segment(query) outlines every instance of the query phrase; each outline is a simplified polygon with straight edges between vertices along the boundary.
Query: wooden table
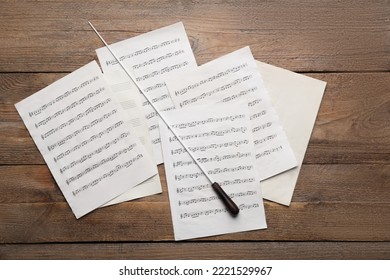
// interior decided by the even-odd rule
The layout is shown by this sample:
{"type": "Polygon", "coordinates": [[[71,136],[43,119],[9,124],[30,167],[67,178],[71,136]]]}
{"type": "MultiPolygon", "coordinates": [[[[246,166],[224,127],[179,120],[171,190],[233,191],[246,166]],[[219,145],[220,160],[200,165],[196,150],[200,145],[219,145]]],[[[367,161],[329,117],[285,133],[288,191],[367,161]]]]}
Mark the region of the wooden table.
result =
{"type": "Polygon", "coordinates": [[[390,259],[390,1],[384,1],[264,1],[159,1],[60,1],[52,2],[0,1],[0,39],[0,259],[7,259],[279,259],[390,259]],[[291,205],[287,207],[265,201],[268,229],[179,242],[173,241],[173,232],[163,165],[159,167],[163,190],[161,194],[97,210],[83,218],[76,220],[15,109],[14,104],[74,70],[96,58],[94,50],[102,45],[87,23],[90,19],[109,42],[114,42],[183,20],[198,63],[201,64],[249,44],[256,59],[320,79],[328,83],[291,205]]]}

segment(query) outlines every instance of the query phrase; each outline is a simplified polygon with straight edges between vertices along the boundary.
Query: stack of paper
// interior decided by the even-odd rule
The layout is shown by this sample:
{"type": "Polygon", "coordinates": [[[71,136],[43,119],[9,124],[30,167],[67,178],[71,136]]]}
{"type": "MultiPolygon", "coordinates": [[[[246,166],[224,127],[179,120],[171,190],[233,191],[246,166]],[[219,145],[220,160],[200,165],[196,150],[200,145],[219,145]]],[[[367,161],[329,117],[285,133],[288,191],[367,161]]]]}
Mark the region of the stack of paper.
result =
{"type": "MultiPolygon", "coordinates": [[[[184,71],[188,69],[195,69],[197,66],[189,41],[182,23],[177,23],[170,26],[166,27],[132,38],[110,45],[110,47],[125,66],[133,73],[137,83],[141,86],[156,107],[161,111],[174,109],[165,81],[166,77],[170,75],[174,75],[179,76],[184,71]]],[[[158,115],[143,96],[139,94],[140,96],[153,146],[155,160],[158,164],[163,163],[158,125],[158,115]]],[[[123,70],[111,53],[107,48],[103,47],[96,51],[104,73],[107,74],[117,70],[123,72],[123,70]]]]}
{"type": "Polygon", "coordinates": [[[323,82],[255,61],[248,46],[198,67],[182,22],[116,43],[110,46],[119,59],[136,79],[133,83],[107,48],[98,49],[97,53],[104,75],[95,61],[88,64],[17,104],[17,109],[75,215],[78,219],[96,208],[162,192],[156,164],[165,163],[171,209],[176,240],[267,228],[262,197],[285,205],[289,205],[325,87],[323,82]],[[209,179],[220,184],[241,210],[237,217],[231,216],[211,187],[209,179]],[[137,88],[134,82],[142,89],[202,166],[198,166],[178,140],[159,118],[157,113],[137,88]]]}
{"type": "Polygon", "coordinates": [[[247,102],[250,114],[249,116],[251,131],[253,135],[255,152],[255,157],[260,180],[263,180],[297,166],[295,158],[283,129],[279,121],[278,116],[270,102],[270,98],[262,80],[254,59],[250,51],[249,47],[246,47],[201,66],[191,71],[187,71],[184,76],[179,79],[173,77],[167,80],[168,89],[175,104],[178,108],[188,107],[200,104],[211,104],[220,102],[233,103],[243,100],[247,102]]]}
{"type": "Polygon", "coordinates": [[[99,207],[153,176],[157,174],[156,166],[140,141],[131,125],[128,125],[124,111],[108,87],[96,62],[92,62],[15,105],[19,113],[60,188],[77,218],[82,216],[99,207]]]}
{"type": "Polygon", "coordinates": [[[249,119],[250,115],[248,105],[244,102],[230,104],[221,104],[214,106],[201,106],[171,111],[165,114],[169,122],[187,144],[190,149],[215,182],[219,182],[241,210],[240,214],[236,217],[232,217],[212,189],[210,184],[200,169],[169,130],[161,123],[161,133],[171,208],[176,240],[185,239],[248,230],[265,228],[266,224],[259,177],[255,163],[255,152],[249,119]]]}

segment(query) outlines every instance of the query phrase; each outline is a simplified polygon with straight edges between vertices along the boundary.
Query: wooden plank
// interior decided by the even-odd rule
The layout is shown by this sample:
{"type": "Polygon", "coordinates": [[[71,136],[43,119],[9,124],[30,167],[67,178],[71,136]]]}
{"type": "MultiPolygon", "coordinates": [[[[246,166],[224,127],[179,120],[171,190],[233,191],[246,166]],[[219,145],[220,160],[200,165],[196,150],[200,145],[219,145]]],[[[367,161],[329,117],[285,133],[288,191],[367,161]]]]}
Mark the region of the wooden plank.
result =
{"type": "Polygon", "coordinates": [[[315,3],[309,0],[294,2],[285,1],[281,2],[237,1],[215,1],[211,2],[187,1],[165,1],[133,1],[129,3],[120,2],[82,1],[37,2],[14,1],[1,1],[0,6],[0,17],[3,21],[0,33],[0,72],[38,72],[71,71],[90,61],[94,55],[94,49],[100,47],[100,43],[87,24],[87,20],[94,22],[97,28],[102,31],[108,42],[115,42],[179,21],[183,21],[192,44],[197,60],[201,64],[246,45],[250,45],[255,57],[264,61],[297,71],[385,71],[390,69],[389,21],[390,7],[387,1],[373,1],[368,4],[364,1],[319,1],[315,3]]]}
{"type": "MultiPolygon", "coordinates": [[[[304,165],[301,171],[300,175],[293,198],[293,202],[328,202],[383,203],[390,202],[390,193],[388,190],[390,178],[390,165],[352,165],[346,164],[314,165],[304,165]]],[[[65,202],[63,195],[53,179],[49,170],[46,165],[22,165],[18,166],[0,166],[0,177],[2,181],[0,185],[0,204],[21,203],[46,203],[65,202]]],[[[164,168],[161,164],[159,170],[164,193],[147,197],[134,201],[135,202],[167,202],[168,198],[164,168]]]]}
{"type": "Polygon", "coordinates": [[[152,0],[126,2],[120,1],[46,1],[42,2],[0,1],[0,143],[0,250],[0,259],[255,259],[390,259],[390,194],[388,190],[390,171],[390,72],[390,6],[388,1],[319,1],[315,3],[309,0],[294,2],[225,1],[219,0],[213,2],[152,0]],[[194,241],[174,242],[163,166],[158,166],[165,193],[97,210],[79,220],[75,219],[37,149],[15,110],[14,104],[61,77],[96,58],[94,51],[101,43],[85,22],[90,19],[110,42],[119,41],[183,19],[197,62],[201,64],[246,45],[250,45],[255,57],[260,60],[296,71],[307,72],[350,71],[355,73],[337,73],[307,74],[313,77],[325,80],[328,84],[298,182],[291,207],[285,207],[269,202],[265,202],[268,229],[206,238],[194,241]],[[357,73],[379,71],[385,73],[357,73]]]}
{"type": "MultiPolygon", "coordinates": [[[[42,203],[0,204],[0,243],[36,243],[59,242],[98,242],[139,241],[173,241],[173,231],[168,202],[153,202],[133,203],[129,202],[96,210],[77,221],[66,203],[42,203]]],[[[390,241],[390,203],[349,203],[327,202],[305,203],[298,202],[292,203],[290,207],[281,206],[274,203],[266,202],[265,207],[267,217],[268,229],[237,233],[205,238],[198,240],[229,241],[370,241],[390,241]]]]}
{"type": "MultiPolygon", "coordinates": [[[[2,195],[0,198],[0,204],[17,203],[42,203],[65,202],[64,197],[46,165],[21,165],[17,166],[0,166],[0,177],[2,181],[0,185],[0,191],[2,195]]],[[[163,164],[158,166],[160,178],[163,188],[163,193],[135,200],[138,202],[159,202],[168,201],[168,196],[166,186],[165,172],[163,164]]]]}
{"type": "MultiPolygon", "coordinates": [[[[310,76],[327,81],[327,87],[304,162],[313,164],[322,163],[388,163],[390,159],[390,113],[389,109],[390,103],[390,73],[332,74],[310,74],[310,76]]],[[[58,74],[0,74],[0,111],[1,115],[0,126],[0,142],[4,144],[0,146],[0,164],[44,164],[43,160],[15,109],[14,104],[66,74],[60,73],[58,74]]]]}
{"type": "Polygon", "coordinates": [[[26,128],[22,122],[0,122],[0,143],[3,143],[0,146],[0,165],[9,164],[44,164],[43,158],[39,152],[26,128]]]}
{"type": "Polygon", "coordinates": [[[329,165],[303,165],[300,174],[293,197],[293,201],[298,202],[342,202],[347,203],[351,202],[372,203],[381,203],[390,202],[389,181],[390,183],[390,165],[362,165],[356,164],[352,165],[342,164],[331,164],[329,165]]]}
{"type": "Polygon", "coordinates": [[[124,260],[128,259],[139,260],[174,259],[199,259],[204,260],[227,259],[243,259],[258,260],[281,259],[299,259],[297,260],[323,259],[327,260],[332,259],[340,260],[345,259],[353,260],[386,259],[390,259],[390,242],[195,242],[178,242],[174,243],[166,242],[161,243],[109,243],[87,244],[80,243],[72,244],[10,244],[0,245],[0,259],[104,259],[124,260]]]}
{"type": "Polygon", "coordinates": [[[4,30],[24,30],[25,25],[30,23],[29,30],[60,30],[66,22],[74,30],[89,30],[89,27],[82,24],[88,18],[100,24],[102,30],[128,31],[130,27],[135,32],[141,33],[146,32],[158,24],[168,24],[174,19],[179,20],[183,14],[191,23],[197,23],[201,19],[204,23],[202,31],[208,31],[214,27],[222,31],[237,30],[252,30],[262,26],[269,29],[282,29],[291,27],[292,22],[296,24],[301,28],[318,29],[325,29],[341,25],[346,27],[357,28],[357,24],[364,23],[366,27],[382,27],[388,17],[388,1],[371,1],[370,6],[364,1],[354,1],[348,0],[341,3],[324,3],[320,1],[314,4],[311,0],[303,0],[298,3],[293,3],[286,1],[279,3],[264,3],[253,0],[228,2],[221,0],[210,2],[196,2],[185,0],[178,4],[168,0],[150,1],[146,4],[141,1],[133,1],[131,5],[118,1],[105,2],[88,0],[82,2],[74,1],[45,1],[49,3],[33,3],[26,1],[1,3],[0,15],[7,21],[4,30]],[[338,9],[348,8],[349,13],[344,13],[338,9]],[[42,16],[49,13],[57,17],[42,16]],[[97,12],[105,13],[99,18],[97,12]],[[166,14],[170,15],[172,19],[166,19],[166,14]],[[160,14],[163,8],[167,13],[160,14]],[[334,8],[333,13],[326,13],[334,8]],[[145,21],[145,13],[149,15],[145,21]],[[129,23],[129,17],[131,21],[131,27],[129,23]],[[131,19],[129,15],[134,15],[131,19]],[[106,18],[110,18],[109,23],[106,18]]]}
{"type": "Polygon", "coordinates": [[[328,82],[306,155],[304,163],[351,163],[355,162],[374,163],[389,163],[390,157],[390,73],[373,74],[365,73],[341,74],[329,75],[325,74],[311,75],[314,77],[328,82]]]}
{"type": "Polygon", "coordinates": [[[20,121],[20,118],[14,106],[14,104],[22,100],[49,85],[59,79],[65,76],[68,73],[39,73],[35,74],[31,73],[27,74],[19,73],[14,73],[6,74],[2,73],[0,76],[0,111],[1,117],[0,121],[20,121]]]}

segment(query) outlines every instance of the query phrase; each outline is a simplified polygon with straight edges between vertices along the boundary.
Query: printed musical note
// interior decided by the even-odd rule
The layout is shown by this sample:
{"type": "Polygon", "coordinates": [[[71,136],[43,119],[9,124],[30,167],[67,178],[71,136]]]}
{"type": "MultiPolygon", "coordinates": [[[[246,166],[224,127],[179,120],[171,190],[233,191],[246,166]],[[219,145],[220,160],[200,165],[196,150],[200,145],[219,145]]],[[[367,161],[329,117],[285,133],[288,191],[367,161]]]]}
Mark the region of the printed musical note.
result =
{"type": "MultiPolygon", "coordinates": [[[[181,22],[146,33],[111,45],[112,50],[117,54],[119,59],[133,74],[135,79],[156,107],[161,111],[167,111],[175,108],[165,84],[165,78],[169,75],[175,75],[197,67],[183,24],[181,22]]],[[[159,164],[163,162],[159,129],[159,118],[157,114],[146,99],[140,94],[141,101],[147,121],[156,163],[159,164]]],[[[116,70],[123,71],[108,49],[104,47],[96,51],[104,73],[109,73],[116,70]]]]}
{"type": "Polygon", "coordinates": [[[139,184],[157,173],[156,167],[137,137],[134,131],[125,119],[123,110],[110,91],[95,60],[15,105],[26,126],[47,164],[77,219],[139,184]]]}
{"type": "Polygon", "coordinates": [[[259,172],[260,179],[264,180],[294,167],[297,165],[295,158],[283,129],[279,122],[278,117],[270,102],[267,90],[265,88],[261,77],[258,71],[254,60],[249,48],[247,47],[224,56],[199,67],[193,70],[187,71],[185,76],[178,79],[172,76],[167,78],[166,83],[169,90],[172,94],[172,100],[178,108],[190,107],[201,104],[237,102],[239,100],[246,100],[250,111],[251,130],[253,134],[256,154],[256,161],[259,172]],[[281,146],[278,149],[273,148],[281,146]]]}
{"type": "MultiPolygon", "coordinates": [[[[109,86],[115,98],[120,104],[124,110],[127,124],[131,125],[136,135],[144,146],[147,152],[153,157],[153,149],[151,139],[148,128],[139,92],[135,85],[123,70],[121,71],[117,70],[108,72],[103,75],[109,86]]],[[[157,174],[133,188],[129,190],[105,204],[102,206],[106,206],[119,203],[130,200],[163,192],[162,189],[159,174],[157,174]]]]}
{"type": "MultiPolygon", "coordinates": [[[[160,124],[167,180],[175,238],[177,240],[241,231],[264,228],[266,224],[259,179],[255,162],[255,153],[249,118],[249,109],[246,103],[242,102],[235,103],[225,103],[209,106],[194,107],[165,112],[165,116],[170,122],[180,137],[186,144],[209,175],[223,187],[225,191],[235,202],[242,209],[238,216],[234,218],[227,212],[223,204],[212,189],[204,174],[165,125],[160,124]]],[[[236,67],[228,71],[239,71],[236,67]]]]}

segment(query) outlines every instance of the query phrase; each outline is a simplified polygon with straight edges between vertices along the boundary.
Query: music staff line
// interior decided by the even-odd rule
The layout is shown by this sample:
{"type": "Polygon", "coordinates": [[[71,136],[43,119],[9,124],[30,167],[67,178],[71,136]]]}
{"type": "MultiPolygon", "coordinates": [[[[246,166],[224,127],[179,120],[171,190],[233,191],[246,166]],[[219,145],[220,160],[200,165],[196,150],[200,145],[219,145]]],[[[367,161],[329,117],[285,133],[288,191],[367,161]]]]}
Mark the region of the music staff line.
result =
{"type": "Polygon", "coordinates": [[[251,88],[244,90],[243,90],[236,94],[234,94],[225,98],[220,101],[222,102],[229,102],[231,101],[247,95],[250,93],[256,92],[258,88],[257,86],[251,88]]]}
{"type": "Polygon", "coordinates": [[[153,58],[138,64],[132,66],[132,67],[134,70],[138,69],[155,64],[156,63],[160,63],[160,62],[179,55],[184,54],[184,50],[178,50],[174,52],[172,52],[166,53],[166,54],[157,58],[153,58]]]}
{"type": "Polygon", "coordinates": [[[275,147],[264,151],[255,155],[256,159],[258,159],[262,157],[271,155],[273,153],[278,152],[282,150],[283,150],[283,146],[281,145],[277,146],[279,147],[275,147]]]}
{"type": "Polygon", "coordinates": [[[97,149],[91,152],[80,157],[79,159],[75,160],[59,169],[61,173],[63,173],[68,170],[92,158],[96,155],[100,154],[102,151],[107,150],[111,147],[118,143],[121,140],[127,138],[130,134],[130,132],[126,132],[121,134],[121,135],[109,142],[108,142],[97,149]]]}
{"type": "MultiPolygon", "coordinates": [[[[202,191],[202,190],[211,188],[211,185],[209,184],[200,184],[202,185],[198,185],[189,187],[181,187],[176,189],[176,192],[179,193],[187,192],[202,191]]],[[[240,184],[248,183],[252,183],[256,181],[256,179],[252,177],[253,178],[245,178],[241,179],[227,180],[219,182],[220,185],[222,186],[226,186],[240,184]]]]}
{"type": "Polygon", "coordinates": [[[56,162],[70,155],[71,153],[76,151],[80,149],[90,143],[91,143],[97,139],[99,139],[105,135],[111,132],[115,129],[119,127],[125,123],[123,121],[119,121],[96,134],[93,135],[89,138],[85,140],[64,152],[63,152],[58,155],[54,157],[54,161],[56,162]]]}
{"type": "Polygon", "coordinates": [[[188,65],[190,63],[187,61],[183,61],[183,62],[175,64],[175,65],[165,67],[159,70],[154,71],[148,74],[143,75],[138,77],[136,77],[136,81],[139,82],[147,80],[163,74],[171,72],[171,71],[179,69],[184,67],[188,65]]]}
{"type": "MultiPolygon", "coordinates": [[[[235,141],[227,142],[219,144],[211,144],[203,146],[201,146],[189,147],[189,148],[192,152],[201,151],[203,152],[208,150],[210,149],[214,149],[232,147],[238,147],[242,145],[248,145],[250,141],[246,140],[238,140],[240,141],[235,141]]],[[[177,149],[171,150],[171,155],[186,153],[186,150],[183,148],[179,148],[177,149]]]]}
{"type": "Polygon", "coordinates": [[[210,91],[201,94],[197,96],[190,99],[185,100],[179,103],[180,108],[181,107],[194,103],[207,97],[209,97],[217,93],[221,93],[221,95],[224,91],[229,89],[235,86],[245,82],[249,80],[253,77],[252,75],[248,75],[241,78],[235,79],[234,81],[216,88],[210,91]]]}
{"type": "Polygon", "coordinates": [[[201,120],[188,122],[184,123],[170,125],[174,128],[183,129],[190,127],[192,128],[197,126],[199,125],[203,125],[211,123],[215,123],[229,121],[233,122],[233,121],[244,118],[246,116],[243,114],[237,114],[239,115],[234,115],[225,117],[213,118],[209,118],[201,120]]]}
{"type": "Polygon", "coordinates": [[[87,174],[98,168],[103,165],[109,162],[111,162],[115,160],[122,155],[123,155],[133,150],[136,145],[135,143],[134,143],[125,148],[122,149],[103,159],[98,162],[93,164],[81,172],[76,175],[71,177],[66,180],[67,185],[77,180],[78,180],[87,174]]]}
{"type": "MultiPolygon", "coordinates": [[[[178,203],[179,206],[185,205],[186,206],[193,204],[195,204],[213,201],[217,200],[220,198],[216,195],[212,195],[214,196],[207,197],[203,197],[195,198],[187,200],[179,200],[178,203]]],[[[229,197],[233,199],[234,198],[248,196],[256,195],[257,193],[257,191],[247,191],[245,192],[241,192],[233,193],[229,194],[229,197]]]]}
{"type": "Polygon", "coordinates": [[[39,115],[40,113],[56,103],[67,97],[76,92],[82,88],[91,84],[99,79],[98,75],[94,77],[81,83],[80,85],[75,87],[70,90],[67,91],[54,99],[43,105],[39,108],[30,112],[29,113],[30,118],[31,117],[39,115]]]}
{"type": "MultiPolygon", "coordinates": [[[[145,54],[151,51],[154,51],[167,46],[180,42],[180,38],[174,38],[174,39],[161,42],[161,43],[146,47],[142,49],[140,49],[129,54],[125,55],[119,57],[119,60],[122,62],[126,60],[140,55],[145,54]]],[[[118,64],[118,61],[115,59],[111,60],[107,60],[106,63],[107,66],[114,65],[118,64]]]]}
{"type": "Polygon", "coordinates": [[[108,104],[112,101],[111,98],[107,98],[107,99],[99,103],[94,106],[92,106],[85,110],[85,111],[78,114],[67,121],[56,127],[51,129],[45,133],[41,135],[41,136],[43,140],[54,134],[59,131],[71,125],[75,122],[85,117],[108,104]]]}
{"type": "Polygon", "coordinates": [[[186,87],[180,90],[177,90],[173,93],[177,96],[186,94],[189,90],[191,90],[195,89],[200,86],[218,79],[222,77],[226,76],[232,73],[235,73],[248,66],[247,62],[237,66],[234,66],[224,71],[205,79],[199,81],[199,82],[189,85],[186,87]]]}
{"type": "MultiPolygon", "coordinates": [[[[218,167],[207,171],[208,174],[212,174],[229,173],[240,171],[248,170],[252,170],[253,169],[253,165],[248,165],[244,166],[241,165],[234,167],[228,167],[220,168],[218,167]]],[[[191,179],[205,176],[203,172],[194,172],[196,173],[191,173],[176,175],[174,176],[175,180],[176,181],[180,181],[186,179],[191,179]]]]}
{"type": "MultiPolygon", "coordinates": [[[[46,125],[49,121],[53,120],[59,116],[82,104],[89,99],[98,94],[104,90],[104,87],[102,87],[93,92],[88,93],[87,95],[77,101],[71,102],[73,103],[69,105],[53,114],[47,117],[43,120],[42,120],[37,123],[35,123],[35,127],[37,128],[43,125],[46,125]]],[[[85,112],[85,114],[88,110],[88,109],[85,112]]]]}
{"type": "Polygon", "coordinates": [[[104,120],[109,118],[117,113],[117,111],[118,110],[114,109],[110,112],[105,114],[101,117],[97,119],[93,120],[93,121],[68,135],[62,139],[48,146],[47,146],[49,151],[51,151],[57,147],[59,147],[61,146],[74,137],[83,132],[97,125],[103,121],[104,120]]]}
{"type": "Polygon", "coordinates": [[[98,178],[83,186],[73,191],[72,192],[73,196],[77,196],[80,192],[84,191],[91,187],[95,186],[103,180],[112,176],[121,170],[125,168],[127,168],[134,164],[139,159],[143,158],[143,154],[138,154],[138,155],[134,157],[128,161],[122,164],[118,164],[117,166],[108,172],[104,174],[98,178]]]}
{"type": "MultiPolygon", "coordinates": [[[[212,157],[198,157],[197,160],[201,163],[215,162],[219,162],[233,159],[237,159],[245,157],[249,157],[251,154],[250,152],[246,153],[236,152],[238,153],[229,154],[220,156],[216,155],[212,157]]],[[[174,168],[178,167],[189,166],[194,164],[196,163],[192,160],[188,161],[179,161],[173,162],[173,166],[174,168]]]]}
{"type": "MultiPolygon", "coordinates": [[[[182,139],[180,140],[186,140],[200,138],[214,136],[223,136],[227,134],[241,133],[245,133],[247,131],[247,127],[233,127],[227,129],[216,131],[206,132],[194,134],[186,135],[182,136],[178,136],[182,139]]],[[[177,141],[177,137],[175,136],[171,136],[173,137],[169,137],[169,142],[173,142],[177,141]]]]}
{"type": "MultiPolygon", "coordinates": [[[[219,214],[228,212],[226,208],[214,208],[216,209],[212,209],[203,211],[193,212],[189,212],[181,213],[180,215],[180,219],[193,218],[197,218],[201,216],[206,216],[219,214]]],[[[248,210],[254,208],[258,208],[260,204],[256,203],[252,203],[254,204],[241,204],[238,206],[241,211],[248,210]]]]}

